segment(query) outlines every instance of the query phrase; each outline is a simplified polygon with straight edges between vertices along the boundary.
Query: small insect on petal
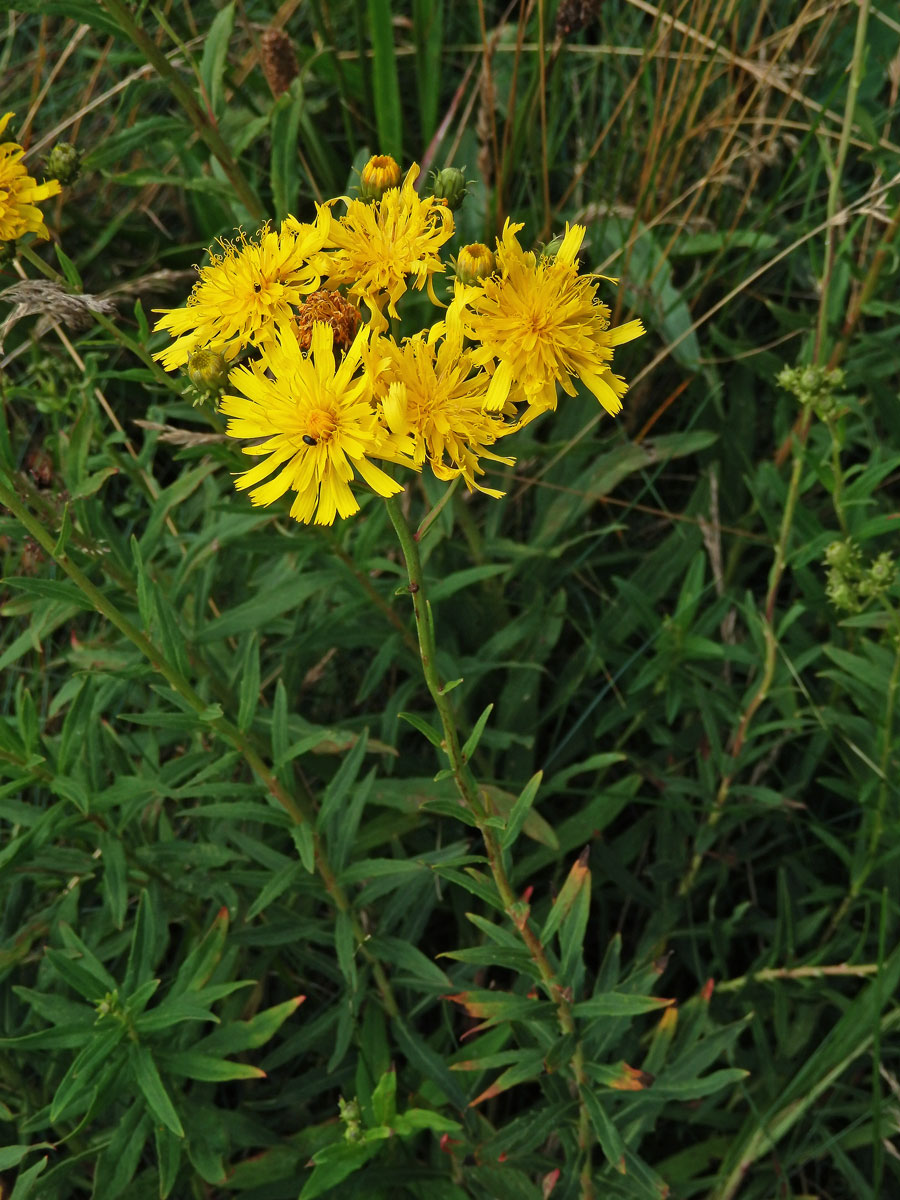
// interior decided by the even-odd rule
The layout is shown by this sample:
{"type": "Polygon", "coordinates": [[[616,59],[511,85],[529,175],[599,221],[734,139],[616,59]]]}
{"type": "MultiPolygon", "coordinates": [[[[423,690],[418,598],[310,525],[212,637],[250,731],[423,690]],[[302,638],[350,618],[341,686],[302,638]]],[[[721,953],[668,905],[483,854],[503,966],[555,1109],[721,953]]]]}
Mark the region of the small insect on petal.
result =
{"type": "Polygon", "coordinates": [[[304,434],[302,437],[303,442],[309,446],[315,446],[319,443],[317,439],[308,434],[304,434]]]}

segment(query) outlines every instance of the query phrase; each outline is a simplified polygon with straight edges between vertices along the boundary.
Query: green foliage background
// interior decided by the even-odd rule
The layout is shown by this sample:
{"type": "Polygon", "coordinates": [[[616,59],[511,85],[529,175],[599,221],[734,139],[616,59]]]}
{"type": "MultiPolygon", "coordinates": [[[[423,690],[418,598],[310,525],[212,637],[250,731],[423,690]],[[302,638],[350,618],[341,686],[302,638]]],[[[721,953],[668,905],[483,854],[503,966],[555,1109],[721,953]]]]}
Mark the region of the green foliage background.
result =
{"type": "MultiPolygon", "coordinates": [[[[900,464],[895,282],[898,14],[895,7],[716,3],[567,5],[367,1],[122,6],[90,0],[32,0],[7,13],[0,79],[33,164],[61,137],[85,150],[83,176],[46,210],[71,287],[116,300],[115,321],[73,331],[31,315],[4,331],[0,444],[2,588],[0,766],[0,1194],[13,1200],[136,1197],[538,1197],[885,1198],[898,1194],[898,986],[897,587],[846,612],[830,603],[823,555],[831,541],[852,536],[863,566],[895,544],[894,484],[900,464]],[[421,543],[446,679],[465,735],[493,704],[471,762],[492,797],[511,878],[574,1006],[578,1035],[564,1035],[484,862],[483,847],[421,726],[435,720],[421,674],[401,560],[383,506],[370,496],[358,518],[325,530],[303,528],[233,492],[237,456],[216,416],[147,364],[149,309],[181,304],[210,242],[354,188],[354,169],[381,150],[431,166],[463,162],[476,185],[458,219],[462,241],[491,240],[509,214],[536,243],[575,219],[588,225],[588,265],[622,280],[610,299],[650,331],[615,357],[633,386],[616,423],[581,395],[516,436],[503,502],[454,494],[421,543]],[[774,382],[794,362],[844,367],[839,415],[822,421],[774,382]],[[300,72],[276,100],[260,67],[262,33],[274,21],[291,35],[300,72]],[[576,1049],[591,1086],[572,1086],[576,1049]]],[[[443,486],[425,477],[407,489],[414,524],[443,496],[443,486]]]]}

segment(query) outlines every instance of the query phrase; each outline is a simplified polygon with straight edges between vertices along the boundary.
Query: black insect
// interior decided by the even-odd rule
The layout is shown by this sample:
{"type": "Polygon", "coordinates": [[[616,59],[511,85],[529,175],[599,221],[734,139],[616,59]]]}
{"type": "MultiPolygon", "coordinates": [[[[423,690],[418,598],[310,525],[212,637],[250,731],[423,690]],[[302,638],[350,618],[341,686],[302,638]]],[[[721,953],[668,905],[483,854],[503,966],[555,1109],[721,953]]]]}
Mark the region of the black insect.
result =
{"type": "Polygon", "coordinates": [[[308,434],[303,434],[302,439],[306,445],[310,446],[314,446],[318,444],[318,440],[310,435],[308,434]]]}

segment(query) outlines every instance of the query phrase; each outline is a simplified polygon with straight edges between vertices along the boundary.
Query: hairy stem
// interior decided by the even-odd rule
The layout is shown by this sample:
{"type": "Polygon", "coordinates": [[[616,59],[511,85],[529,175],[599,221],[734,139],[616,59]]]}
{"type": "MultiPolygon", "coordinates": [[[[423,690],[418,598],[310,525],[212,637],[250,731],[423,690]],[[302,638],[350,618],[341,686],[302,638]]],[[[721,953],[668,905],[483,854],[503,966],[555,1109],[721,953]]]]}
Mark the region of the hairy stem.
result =
{"type": "MultiPolygon", "coordinates": [[[[489,802],[481,791],[463,753],[454,711],[436,665],[436,641],[431,608],[428,601],[417,536],[406,521],[397,496],[384,500],[398,538],[406,565],[417,630],[420,656],[424,678],[440,717],[443,735],[442,747],[447,756],[461,801],[472,817],[483,838],[489,868],[506,913],[519,933],[538,972],[546,993],[555,1005],[560,1028],[564,1034],[575,1034],[576,1026],[570,998],[557,979],[542,942],[529,923],[527,913],[517,898],[507,873],[497,832],[488,822],[491,815],[489,802]]],[[[580,1093],[590,1085],[585,1072],[583,1050],[579,1041],[570,1063],[579,1094],[579,1143],[585,1160],[580,1176],[582,1200],[592,1200],[595,1194],[592,1181],[591,1158],[592,1137],[589,1115],[580,1093]]]]}

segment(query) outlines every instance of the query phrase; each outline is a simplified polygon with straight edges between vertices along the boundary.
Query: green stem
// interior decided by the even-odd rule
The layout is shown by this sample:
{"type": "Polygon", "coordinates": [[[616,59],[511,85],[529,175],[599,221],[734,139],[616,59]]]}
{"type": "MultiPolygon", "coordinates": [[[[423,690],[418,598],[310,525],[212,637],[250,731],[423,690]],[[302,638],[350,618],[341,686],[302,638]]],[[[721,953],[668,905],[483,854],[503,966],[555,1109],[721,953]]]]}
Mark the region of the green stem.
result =
{"type": "Polygon", "coordinates": [[[261,203],[246,179],[226,142],[222,137],[212,116],[201,108],[192,91],[156,44],[133,19],[123,0],[101,0],[102,4],[114,18],[122,30],[140,50],[142,54],[167,84],[173,95],[181,105],[195,129],[219,163],[232,186],[236,196],[246,210],[255,220],[262,221],[265,214],[261,203]]]}
{"type": "MultiPolygon", "coordinates": [[[[777,642],[774,625],[774,613],[778,590],[786,566],[790,536],[800,488],[803,463],[802,442],[797,437],[794,447],[794,461],[779,533],[769,577],[765,607],[762,616],[762,628],[765,644],[762,673],[759,684],[741,717],[731,743],[732,768],[721,780],[713,806],[706,816],[704,835],[711,833],[721,821],[736,772],[736,766],[754,716],[766,698],[773,682],[777,657],[777,642]]],[[[691,892],[703,859],[702,851],[695,849],[688,869],[679,886],[679,895],[684,896],[691,892]]]]}
{"type": "MultiPolygon", "coordinates": [[[[337,909],[348,915],[357,944],[370,965],[386,1011],[395,1017],[399,1011],[383,966],[367,946],[367,936],[357,915],[331,867],[319,834],[314,830],[314,816],[310,802],[295,797],[286,789],[246,735],[225,717],[206,722],[209,728],[240,752],[247,764],[294,823],[311,827],[316,869],[337,909]]],[[[119,630],[140,652],[176,693],[199,715],[207,710],[208,704],[173,665],[168,662],[162,650],[141,632],[85,574],[26,507],[4,477],[0,475],[0,500],[15,516],[35,541],[90,601],[94,609],[119,630]]]]}
{"type": "MultiPolygon", "coordinates": [[[[560,1028],[564,1034],[576,1034],[576,1025],[570,999],[558,981],[545,949],[518,901],[504,865],[501,847],[495,829],[489,824],[490,808],[463,754],[454,711],[436,666],[436,643],[432,612],[427,596],[417,537],[405,519],[398,496],[391,496],[384,501],[399,541],[406,565],[416,624],[423,675],[440,717],[443,733],[442,747],[446,754],[461,801],[471,815],[483,838],[490,870],[506,913],[519,933],[539,974],[546,993],[555,1004],[560,1028]]],[[[579,1091],[579,1141],[585,1161],[580,1177],[582,1200],[591,1200],[594,1194],[591,1178],[591,1133],[590,1118],[580,1093],[591,1086],[585,1071],[583,1049],[579,1041],[571,1059],[572,1074],[579,1091]]]]}
{"type": "Polygon", "coordinates": [[[826,209],[827,227],[825,242],[825,257],[815,345],[815,361],[819,362],[824,358],[827,329],[829,289],[834,270],[836,254],[836,237],[835,220],[839,205],[842,176],[850,144],[856,100],[863,75],[867,25],[870,5],[869,0],[859,0],[857,22],[842,127],[834,163],[831,169],[826,209]]]}
{"type": "Polygon", "coordinates": [[[849,530],[843,506],[843,484],[844,480],[840,457],[840,448],[836,431],[836,424],[835,420],[828,420],[827,424],[831,440],[831,460],[833,477],[832,494],[833,505],[844,537],[849,537],[849,530]]]}

